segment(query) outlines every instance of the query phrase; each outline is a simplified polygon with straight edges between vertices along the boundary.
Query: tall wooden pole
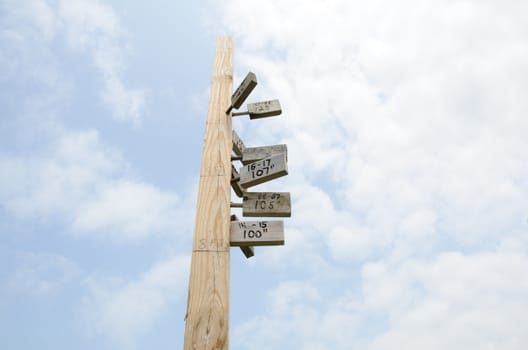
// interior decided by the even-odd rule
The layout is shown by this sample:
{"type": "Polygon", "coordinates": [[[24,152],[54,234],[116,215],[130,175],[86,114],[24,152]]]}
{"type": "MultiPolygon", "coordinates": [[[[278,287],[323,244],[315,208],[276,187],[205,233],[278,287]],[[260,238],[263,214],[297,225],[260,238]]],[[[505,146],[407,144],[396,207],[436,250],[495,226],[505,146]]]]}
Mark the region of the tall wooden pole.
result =
{"type": "Polygon", "coordinates": [[[193,350],[228,349],[229,296],[230,230],[230,191],[232,136],[231,115],[225,112],[230,105],[233,82],[233,38],[225,37],[217,40],[210,95],[200,176],[191,266],[184,344],[184,350],[193,350]]]}

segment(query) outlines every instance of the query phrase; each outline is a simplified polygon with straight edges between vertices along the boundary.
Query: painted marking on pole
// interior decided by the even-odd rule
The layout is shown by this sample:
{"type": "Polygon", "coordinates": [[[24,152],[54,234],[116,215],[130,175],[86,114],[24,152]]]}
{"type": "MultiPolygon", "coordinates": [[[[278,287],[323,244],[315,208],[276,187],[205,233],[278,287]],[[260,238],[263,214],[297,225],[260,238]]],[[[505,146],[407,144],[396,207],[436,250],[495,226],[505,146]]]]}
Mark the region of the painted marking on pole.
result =
{"type": "Polygon", "coordinates": [[[243,198],[243,216],[248,217],[291,217],[291,199],[290,192],[245,192],[243,198]]]}
{"type": "Polygon", "coordinates": [[[242,156],[245,149],[245,145],[244,144],[236,132],[233,129],[232,134],[232,142],[233,144],[232,149],[238,156],[242,156]]]}
{"type": "Polygon", "coordinates": [[[282,221],[237,221],[231,222],[230,233],[230,242],[231,246],[256,246],[279,245],[284,245],[284,226],[282,221]]]}
{"type": "Polygon", "coordinates": [[[247,165],[241,168],[240,169],[240,186],[244,188],[248,188],[271,180],[288,174],[286,154],[278,154],[247,165]]]}
{"type": "Polygon", "coordinates": [[[267,146],[259,147],[250,147],[244,148],[242,155],[242,164],[246,165],[271,156],[283,153],[287,155],[287,144],[280,144],[278,145],[267,146]]]}
{"type": "Polygon", "coordinates": [[[231,98],[231,105],[227,112],[228,114],[232,108],[236,109],[240,108],[240,107],[252,91],[257,84],[257,80],[255,74],[251,72],[249,72],[237,89],[236,89],[231,98]]]}
{"type": "Polygon", "coordinates": [[[248,104],[248,112],[251,119],[255,119],[281,115],[282,111],[280,103],[278,99],[273,100],[248,104]]]}

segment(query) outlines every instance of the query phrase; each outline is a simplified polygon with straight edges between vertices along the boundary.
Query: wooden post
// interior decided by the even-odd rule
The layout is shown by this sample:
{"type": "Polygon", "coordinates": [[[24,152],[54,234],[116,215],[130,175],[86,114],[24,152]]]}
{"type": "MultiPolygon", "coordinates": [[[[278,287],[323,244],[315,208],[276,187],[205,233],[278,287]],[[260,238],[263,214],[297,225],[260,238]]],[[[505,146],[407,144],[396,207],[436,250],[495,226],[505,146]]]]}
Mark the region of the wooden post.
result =
{"type": "Polygon", "coordinates": [[[226,108],[230,107],[233,84],[233,40],[229,37],[217,39],[211,86],[199,185],[189,287],[184,344],[184,350],[195,350],[228,349],[230,236],[230,192],[232,136],[231,115],[226,113],[226,108]]]}

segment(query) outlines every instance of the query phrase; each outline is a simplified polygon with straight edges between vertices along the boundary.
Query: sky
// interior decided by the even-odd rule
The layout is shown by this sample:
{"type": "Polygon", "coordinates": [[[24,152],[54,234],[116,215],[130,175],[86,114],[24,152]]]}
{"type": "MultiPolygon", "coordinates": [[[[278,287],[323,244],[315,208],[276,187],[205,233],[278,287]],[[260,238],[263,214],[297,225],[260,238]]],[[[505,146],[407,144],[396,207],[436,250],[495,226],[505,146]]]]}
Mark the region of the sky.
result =
{"type": "Polygon", "coordinates": [[[242,0],[204,1],[0,0],[0,349],[182,349],[197,186],[216,37],[232,35],[235,47],[235,86],[252,70],[260,81],[247,102],[281,99],[282,116],[254,121],[239,116],[232,123],[247,147],[287,143],[289,175],[254,188],[259,191],[292,192],[292,217],[285,220],[285,247],[256,247],[255,256],[247,260],[236,247],[231,253],[230,348],[236,350],[293,349],[314,350],[525,349],[528,342],[528,140],[528,65],[528,3],[518,0],[357,1],[353,0],[242,0]]]}

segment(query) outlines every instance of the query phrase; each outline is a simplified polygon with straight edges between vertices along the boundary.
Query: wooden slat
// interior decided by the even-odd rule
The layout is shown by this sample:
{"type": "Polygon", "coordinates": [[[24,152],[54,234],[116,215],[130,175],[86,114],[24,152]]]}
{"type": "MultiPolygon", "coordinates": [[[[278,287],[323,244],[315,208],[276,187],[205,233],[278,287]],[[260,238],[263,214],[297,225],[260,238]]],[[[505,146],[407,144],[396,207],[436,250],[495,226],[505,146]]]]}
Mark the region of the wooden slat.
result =
{"type": "Polygon", "coordinates": [[[231,222],[231,227],[230,242],[231,246],[259,246],[280,245],[284,245],[284,226],[282,221],[238,221],[234,222],[231,222]]]}
{"type": "Polygon", "coordinates": [[[247,75],[233,94],[231,100],[231,107],[235,109],[239,109],[249,95],[257,84],[257,80],[255,74],[250,71],[247,75]]]}
{"type": "Polygon", "coordinates": [[[279,100],[275,99],[277,100],[273,100],[248,104],[248,113],[251,119],[255,119],[269,117],[281,115],[282,111],[281,106],[279,100]]]}
{"type": "Polygon", "coordinates": [[[248,188],[271,180],[288,174],[286,154],[279,154],[269,157],[268,157],[240,168],[240,186],[247,189],[248,188]]]}
{"type": "Polygon", "coordinates": [[[236,155],[241,156],[242,156],[245,149],[245,146],[243,142],[238,135],[233,129],[232,132],[232,137],[233,151],[236,155]]]}
{"type": "Polygon", "coordinates": [[[246,165],[257,161],[271,156],[283,153],[287,155],[287,144],[280,144],[278,145],[267,146],[255,147],[245,147],[242,154],[242,164],[246,165]]]}
{"type": "Polygon", "coordinates": [[[243,196],[243,216],[248,217],[291,217],[291,200],[289,192],[245,192],[243,196]]]}
{"type": "Polygon", "coordinates": [[[238,197],[242,198],[245,190],[241,187],[239,182],[240,180],[240,176],[234,165],[230,165],[232,166],[230,183],[233,190],[238,197]]]}
{"type": "Polygon", "coordinates": [[[250,246],[240,246],[241,251],[242,251],[246,258],[249,258],[254,256],[254,247],[250,246]]]}
{"type": "Polygon", "coordinates": [[[230,96],[232,89],[233,61],[233,43],[231,38],[220,38],[217,42],[207,118],[198,195],[189,288],[184,345],[184,350],[228,350],[229,298],[229,274],[230,206],[231,151],[232,147],[231,116],[225,113],[225,108],[231,104],[230,96]]]}

